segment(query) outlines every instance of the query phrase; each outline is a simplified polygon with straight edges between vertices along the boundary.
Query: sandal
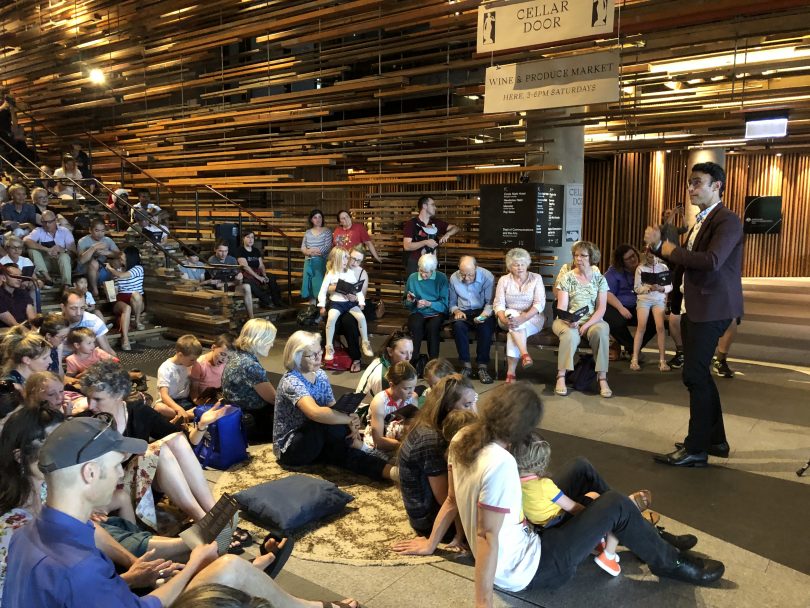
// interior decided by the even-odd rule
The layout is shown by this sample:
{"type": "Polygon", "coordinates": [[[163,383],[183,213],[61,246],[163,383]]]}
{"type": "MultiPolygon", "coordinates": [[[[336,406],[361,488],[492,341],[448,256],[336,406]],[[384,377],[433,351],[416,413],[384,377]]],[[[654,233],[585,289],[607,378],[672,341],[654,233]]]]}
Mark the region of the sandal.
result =
{"type": "Polygon", "coordinates": [[[516,375],[507,373],[506,375],[505,382],[506,384],[510,384],[515,382],[516,380],[516,375]]]}
{"type": "Polygon", "coordinates": [[[350,368],[350,373],[358,373],[363,370],[362,369],[362,365],[361,361],[357,360],[358,361],[353,361],[350,368]]]}
{"type": "Polygon", "coordinates": [[[630,365],[630,370],[635,371],[640,371],[641,369],[637,358],[633,357],[631,360],[630,365]]]}
{"type": "Polygon", "coordinates": [[[558,375],[554,391],[556,395],[563,396],[568,396],[569,392],[568,388],[565,382],[565,374],[561,375],[558,375]],[[562,389],[560,386],[560,380],[563,380],[562,385],[562,389]]]}
{"type": "Polygon", "coordinates": [[[659,362],[659,371],[663,372],[667,372],[671,371],[671,367],[670,367],[663,358],[659,362]]]}
{"type": "Polygon", "coordinates": [[[244,554],[245,550],[242,542],[233,536],[226,550],[226,553],[235,555],[239,555],[244,554]]]}
{"type": "Polygon", "coordinates": [[[606,378],[604,379],[600,379],[598,380],[600,388],[600,396],[603,398],[611,398],[613,395],[613,393],[609,386],[606,378]]]}
{"type": "Polygon", "coordinates": [[[121,343],[120,348],[122,351],[126,351],[128,352],[132,350],[131,344],[128,342],[124,343],[121,343]]]}
{"type": "Polygon", "coordinates": [[[272,578],[275,578],[284,566],[290,555],[294,545],[294,540],[290,537],[284,537],[274,532],[270,532],[264,538],[260,546],[260,555],[266,555],[271,552],[275,557],[269,566],[263,571],[272,578]],[[275,547],[270,549],[266,548],[270,540],[275,541],[275,547]]]}
{"type": "Polygon", "coordinates": [[[650,522],[653,526],[657,525],[661,518],[660,514],[650,509],[647,509],[642,512],[642,516],[646,521],[650,522]]]}
{"type": "Polygon", "coordinates": [[[524,369],[532,366],[533,364],[533,360],[531,356],[527,353],[525,353],[520,356],[521,364],[524,369]]]}
{"type": "Polygon", "coordinates": [[[249,532],[242,528],[238,527],[234,529],[232,536],[234,540],[238,540],[244,547],[251,546],[253,543],[253,539],[249,532]]]}
{"type": "Polygon", "coordinates": [[[322,607],[325,608],[360,608],[360,603],[353,599],[347,599],[349,600],[333,601],[327,601],[321,600],[322,607]]]}

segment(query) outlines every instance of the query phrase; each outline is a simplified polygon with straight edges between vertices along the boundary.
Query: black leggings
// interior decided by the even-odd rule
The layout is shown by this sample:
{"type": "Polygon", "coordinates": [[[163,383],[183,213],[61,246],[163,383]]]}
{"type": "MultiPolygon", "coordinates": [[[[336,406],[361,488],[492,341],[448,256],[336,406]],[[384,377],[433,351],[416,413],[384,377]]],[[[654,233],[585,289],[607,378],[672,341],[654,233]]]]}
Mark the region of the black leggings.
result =
{"type": "Polygon", "coordinates": [[[383,479],[383,470],[387,462],[361,450],[349,447],[346,442],[346,436],[350,433],[346,425],[327,425],[308,420],[294,435],[286,450],[278,458],[279,465],[300,466],[315,463],[333,464],[374,479],[383,479]]]}

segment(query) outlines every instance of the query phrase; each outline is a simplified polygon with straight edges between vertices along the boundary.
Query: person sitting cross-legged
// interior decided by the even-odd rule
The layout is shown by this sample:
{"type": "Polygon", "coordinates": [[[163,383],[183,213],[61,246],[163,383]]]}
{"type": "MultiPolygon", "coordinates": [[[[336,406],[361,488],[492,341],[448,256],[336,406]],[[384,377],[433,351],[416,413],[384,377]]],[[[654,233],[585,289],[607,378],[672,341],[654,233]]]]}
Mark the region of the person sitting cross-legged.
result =
{"type": "Polygon", "coordinates": [[[43,473],[48,487],[47,501],[34,521],[16,532],[9,548],[9,563],[2,601],[4,608],[29,608],[33,606],[62,606],[66,608],[128,607],[157,608],[172,605],[184,589],[207,584],[222,584],[266,600],[278,608],[319,608],[330,603],[304,601],[287,593],[259,568],[236,556],[227,555],[216,559],[216,544],[200,545],[193,549],[184,568],[174,573],[166,582],[143,597],[136,596],[116,572],[113,563],[96,548],[90,517],[94,510],[109,503],[123,474],[122,462],[132,454],[143,454],[147,448],[146,441],[122,436],[111,424],[95,418],[74,418],[63,423],[48,436],[40,450],[38,466],[43,473]]]}

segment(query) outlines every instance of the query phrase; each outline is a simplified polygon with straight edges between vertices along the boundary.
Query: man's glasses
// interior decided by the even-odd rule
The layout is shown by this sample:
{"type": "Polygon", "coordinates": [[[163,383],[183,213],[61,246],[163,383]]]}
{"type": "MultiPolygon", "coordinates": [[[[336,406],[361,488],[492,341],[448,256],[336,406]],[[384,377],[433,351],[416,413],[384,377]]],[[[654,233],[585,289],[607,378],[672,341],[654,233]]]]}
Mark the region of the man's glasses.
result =
{"type": "Polygon", "coordinates": [[[105,432],[112,427],[113,421],[114,420],[113,416],[107,413],[99,413],[93,417],[104,421],[106,418],[106,425],[100,430],[88,441],[84,444],[77,454],[76,460],[76,464],[82,463],[82,453],[105,432]]]}

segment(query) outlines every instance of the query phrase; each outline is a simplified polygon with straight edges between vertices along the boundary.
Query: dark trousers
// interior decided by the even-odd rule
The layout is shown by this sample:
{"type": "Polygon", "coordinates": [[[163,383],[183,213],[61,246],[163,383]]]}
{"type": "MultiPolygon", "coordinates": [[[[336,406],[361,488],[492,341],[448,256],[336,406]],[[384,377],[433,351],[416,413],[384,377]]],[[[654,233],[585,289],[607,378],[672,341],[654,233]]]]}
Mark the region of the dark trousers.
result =
{"type": "Polygon", "coordinates": [[[360,338],[359,327],[357,321],[349,312],[341,314],[336,323],[335,335],[341,335],[346,339],[347,350],[353,362],[361,360],[360,338]]]}
{"type": "Polygon", "coordinates": [[[299,466],[312,464],[316,462],[335,465],[377,480],[383,479],[383,470],[387,463],[383,460],[360,450],[349,447],[346,442],[346,437],[349,433],[348,427],[344,425],[327,425],[308,420],[303,427],[296,432],[286,451],[282,453],[278,459],[280,465],[299,466]]]}
{"type": "Polygon", "coordinates": [[[246,425],[247,435],[248,439],[251,444],[260,444],[271,443],[272,439],[274,422],[274,404],[269,404],[262,408],[250,410],[243,410],[243,416],[249,415],[252,421],[246,425]]]}
{"type": "Polygon", "coordinates": [[[418,359],[423,339],[427,338],[428,348],[428,354],[430,359],[434,359],[439,356],[440,332],[446,316],[442,314],[427,317],[417,312],[410,314],[407,322],[409,331],[411,333],[413,344],[413,352],[412,365],[418,359]]]}
{"type": "Polygon", "coordinates": [[[601,496],[575,516],[541,532],[541,561],[530,587],[559,587],[571,579],[580,563],[589,557],[590,553],[608,531],[613,531],[619,541],[653,569],[662,569],[674,566],[679,554],[677,550],[662,539],[655,528],[643,518],[639,510],[629,498],[609,488],[589,462],[582,457],[566,464],[552,479],[563,492],[575,501],[589,491],[599,492],[601,496]]]}
{"type": "MultiPolygon", "coordinates": [[[[605,311],[603,319],[609,326],[611,335],[621,346],[630,351],[633,350],[634,337],[629,330],[629,326],[637,326],[638,321],[635,307],[628,308],[632,315],[631,319],[625,319],[616,308],[608,304],[605,311]]],[[[645,327],[642,343],[642,349],[656,334],[655,321],[653,315],[649,314],[646,329],[645,327]]]]}
{"type": "Polygon", "coordinates": [[[688,453],[706,452],[710,445],[726,442],[720,397],[711,372],[712,359],[719,340],[730,324],[731,319],[705,322],[692,322],[685,313],[680,317],[683,346],[684,364],[682,372],[682,379],[689,392],[690,398],[690,416],[688,434],[684,443],[688,453]]]}
{"type": "Polygon", "coordinates": [[[283,303],[281,291],[275,278],[271,275],[267,275],[268,279],[268,283],[264,284],[259,282],[252,277],[245,274],[245,281],[250,284],[252,294],[258,298],[261,305],[266,307],[270,304],[280,305],[283,303]]]}
{"type": "Polygon", "coordinates": [[[465,315],[465,320],[455,320],[452,325],[455,343],[460,360],[464,363],[470,363],[469,332],[475,332],[477,341],[476,352],[476,361],[481,366],[489,365],[491,346],[496,325],[495,320],[495,315],[491,315],[482,323],[476,323],[472,320],[482,313],[482,309],[473,309],[475,310],[463,311],[465,315]]]}

